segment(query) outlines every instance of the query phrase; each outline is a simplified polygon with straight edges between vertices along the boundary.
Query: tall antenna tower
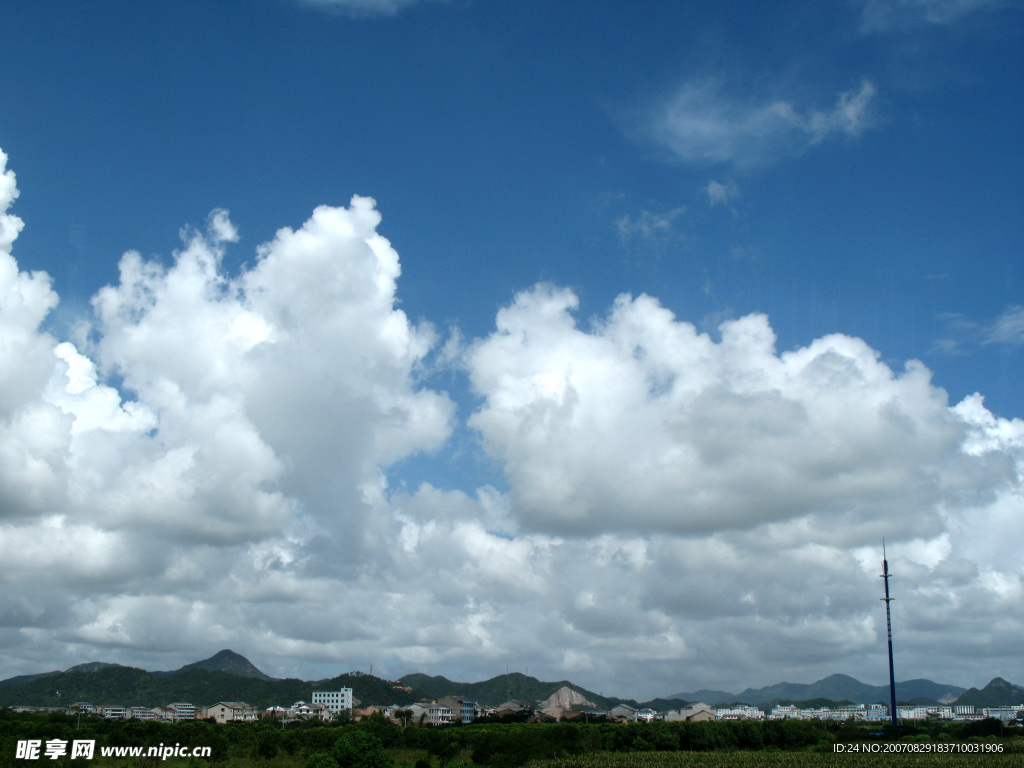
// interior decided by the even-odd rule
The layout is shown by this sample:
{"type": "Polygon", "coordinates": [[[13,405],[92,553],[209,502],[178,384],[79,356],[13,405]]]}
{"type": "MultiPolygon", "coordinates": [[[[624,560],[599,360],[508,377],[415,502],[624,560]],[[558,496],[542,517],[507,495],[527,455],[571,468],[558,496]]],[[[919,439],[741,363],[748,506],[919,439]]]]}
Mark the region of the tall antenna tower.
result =
{"type": "Polygon", "coordinates": [[[885,551],[885,543],[883,537],[883,573],[879,576],[884,579],[884,591],[885,597],[881,599],[886,603],[889,673],[891,706],[890,710],[892,727],[896,730],[897,726],[896,694],[895,689],[891,622],[890,603],[892,599],[889,593],[889,580],[890,576],[885,551]]]}

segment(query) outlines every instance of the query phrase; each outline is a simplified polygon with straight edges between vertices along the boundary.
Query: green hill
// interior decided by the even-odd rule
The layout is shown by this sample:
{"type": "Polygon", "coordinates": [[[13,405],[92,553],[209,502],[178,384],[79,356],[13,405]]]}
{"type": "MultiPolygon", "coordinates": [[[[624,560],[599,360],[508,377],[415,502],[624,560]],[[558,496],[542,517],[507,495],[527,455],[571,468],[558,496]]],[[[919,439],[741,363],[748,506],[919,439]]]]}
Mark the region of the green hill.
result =
{"type": "Polygon", "coordinates": [[[413,689],[418,695],[430,699],[436,699],[449,694],[460,695],[484,705],[496,706],[512,698],[537,703],[546,699],[562,687],[567,687],[580,693],[599,707],[609,708],[623,700],[604,697],[565,680],[554,682],[543,682],[521,673],[509,673],[476,683],[453,682],[442,676],[429,676],[418,672],[401,677],[402,682],[413,689]]]}
{"type": "Polygon", "coordinates": [[[37,677],[21,684],[0,686],[0,707],[20,705],[66,707],[78,701],[87,701],[93,704],[155,707],[183,701],[205,706],[221,701],[244,701],[261,709],[274,705],[288,706],[299,700],[309,701],[313,690],[336,690],[341,687],[351,687],[355,698],[364,704],[411,704],[418,697],[393,688],[390,682],[368,675],[343,675],[314,683],[293,679],[264,679],[199,668],[192,668],[172,673],[155,673],[135,668],[113,665],[90,671],[70,671],[37,677]]]}
{"type": "Polygon", "coordinates": [[[1024,703],[1024,688],[1010,683],[1003,679],[996,677],[982,689],[971,688],[954,702],[954,705],[972,705],[976,707],[993,707],[1011,705],[1018,705],[1024,703]]]}
{"type": "MultiPolygon", "coordinates": [[[[687,699],[691,701],[702,700],[708,703],[728,703],[739,702],[762,707],[771,706],[780,702],[820,699],[832,701],[849,701],[868,704],[878,702],[889,703],[889,685],[875,686],[863,683],[848,675],[834,674],[810,684],[781,683],[757,689],[749,688],[737,695],[719,691],[709,691],[675,694],[672,698],[687,699]]],[[[900,701],[918,701],[934,703],[949,703],[965,692],[963,688],[941,684],[922,679],[916,679],[896,683],[896,691],[900,701]]]]}
{"type": "Polygon", "coordinates": [[[255,678],[268,681],[274,679],[264,673],[243,656],[229,649],[225,649],[220,651],[211,658],[185,665],[176,671],[166,674],[178,674],[195,669],[204,669],[210,671],[219,671],[238,676],[255,678]]]}

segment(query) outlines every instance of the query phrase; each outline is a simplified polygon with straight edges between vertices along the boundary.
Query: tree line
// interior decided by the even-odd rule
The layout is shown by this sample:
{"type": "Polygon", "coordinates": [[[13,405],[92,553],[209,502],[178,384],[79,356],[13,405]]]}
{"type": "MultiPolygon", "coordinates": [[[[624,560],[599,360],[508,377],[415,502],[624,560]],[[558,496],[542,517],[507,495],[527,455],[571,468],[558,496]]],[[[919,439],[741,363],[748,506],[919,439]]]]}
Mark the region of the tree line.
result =
{"type": "MultiPolygon", "coordinates": [[[[19,739],[94,739],[98,750],[102,746],[146,747],[177,743],[191,747],[210,746],[211,761],[194,761],[190,768],[198,768],[232,759],[266,761],[277,758],[304,768],[390,768],[393,753],[415,751],[424,754],[418,765],[448,768],[455,761],[483,766],[518,766],[535,759],[546,759],[598,752],[640,752],[762,750],[786,751],[828,748],[832,741],[858,741],[895,736],[884,727],[796,720],[624,723],[484,723],[443,727],[400,727],[378,715],[357,723],[304,721],[285,728],[275,722],[217,724],[207,721],[164,722],[156,721],[112,721],[60,713],[22,714],[0,709],[0,766],[28,764],[14,759],[19,739]]],[[[989,720],[970,723],[910,725],[900,728],[899,738],[964,740],[979,737],[1017,737],[1016,743],[1024,743],[1020,728],[989,720]]]]}

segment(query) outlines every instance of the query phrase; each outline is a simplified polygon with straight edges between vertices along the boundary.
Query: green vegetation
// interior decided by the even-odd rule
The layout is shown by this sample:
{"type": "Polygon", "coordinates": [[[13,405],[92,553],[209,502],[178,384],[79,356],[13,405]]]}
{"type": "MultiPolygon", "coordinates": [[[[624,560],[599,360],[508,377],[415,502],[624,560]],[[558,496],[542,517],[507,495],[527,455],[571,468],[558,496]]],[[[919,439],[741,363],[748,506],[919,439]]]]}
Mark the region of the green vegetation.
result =
{"type": "Polygon", "coordinates": [[[634,768],[728,766],[904,766],[1024,765],[1024,737],[1017,728],[990,721],[969,724],[927,723],[901,729],[898,739],[909,744],[965,742],[1002,746],[1003,754],[834,754],[832,745],[891,741],[892,734],[875,726],[800,721],[594,724],[476,724],[443,728],[396,726],[378,716],[359,723],[305,723],[284,729],[275,722],[218,725],[207,722],[108,721],[60,714],[26,715],[0,710],[0,768],[40,768],[40,761],[15,760],[18,740],[87,739],[96,741],[96,757],[91,761],[62,758],[44,764],[75,768],[301,768],[459,768],[470,766],[550,768],[634,768]],[[101,747],[148,747],[168,744],[211,748],[210,759],[101,758],[101,747]]]}
{"type": "Polygon", "coordinates": [[[992,766],[1018,766],[1022,764],[1021,755],[895,755],[891,754],[853,755],[825,753],[748,752],[722,753],[656,753],[598,754],[532,762],[529,768],[847,768],[910,768],[920,766],[932,768],[972,768],[977,765],[992,766]]]}
{"type": "Polygon", "coordinates": [[[998,677],[992,680],[982,689],[971,688],[954,702],[959,705],[972,705],[978,707],[989,707],[1002,706],[1010,702],[1018,702],[1024,699],[1024,688],[1010,683],[998,677]]]}
{"type": "Polygon", "coordinates": [[[416,696],[391,687],[391,683],[371,675],[345,674],[316,684],[295,679],[262,679],[199,668],[193,668],[173,673],[154,673],[125,666],[110,666],[94,671],[69,671],[45,676],[14,686],[0,686],[0,708],[21,705],[56,707],[68,707],[75,702],[86,701],[98,705],[114,705],[155,707],[185,701],[204,706],[221,701],[243,701],[260,709],[275,705],[289,705],[298,700],[310,701],[312,690],[336,690],[342,687],[351,687],[356,698],[362,701],[381,701],[400,705],[415,702],[416,696]]]}

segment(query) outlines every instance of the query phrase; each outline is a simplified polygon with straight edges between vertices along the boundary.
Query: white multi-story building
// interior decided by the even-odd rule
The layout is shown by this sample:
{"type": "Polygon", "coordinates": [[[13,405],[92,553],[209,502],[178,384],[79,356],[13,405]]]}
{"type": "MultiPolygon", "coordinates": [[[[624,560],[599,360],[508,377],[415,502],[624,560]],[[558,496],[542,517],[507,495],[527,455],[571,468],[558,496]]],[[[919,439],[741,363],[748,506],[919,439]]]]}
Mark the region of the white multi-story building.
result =
{"type": "Polygon", "coordinates": [[[345,710],[351,710],[353,707],[353,692],[351,688],[341,688],[340,690],[334,691],[312,691],[312,703],[321,705],[325,707],[331,712],[335,714],[345,710]]]}
{"type": "Polygon", "coordinates": [[[455,722],[455,714],[452,709],[443,705],[434,702],[428,706],[426,718],[427,723],[433,725],[447,725],[455,722]]]}
{"type": "Polygon", "coordinates": [[[755,707],[744,705],[739,705],[729,708],[721,708],[717,710],[717,719],[722,720],[762,720],[766,717],[764,711],[755,707]]]}
{"type": "Polygon", "coordinates": [[[439,698],[438,703],[452,710],[455,721],[465,724],[471,723],[476,715],[476,703],[460,696],[450,695],[439,698]]]}
{"type": "Polygon", "coordinates": [[[414,703],[406,708],[412,713],[412,722],[421,725],[448,725],[455,722],[455,714],[452,709],[437,702],[429,703],[414,703]]]}
{"type": "Polygon", "coordinates": [[[1013,705],[1015,706],[985,708],[984,713],[986,717],[996,718],[1005,722],[1015,720],[1024,708],[1024,705],[1013,705]]]}
{"type": "Polygon", "coordinates": [[[897,716],[899,719],[912,720],[924,720],[928,718],[931,713],[932,718],[938,716],[936,709],[925,706],[897,706],[897,716]]]}
{"type": "Polygon", "coordinates": [[[196,720],[196,707],[190,703],[179,702],[170,704],[166,709],[168,714],[174,721],[189,720],[196,720]]]}
{"type": "Polygon", "coordinates": [[[771,711],[769,719],[834,720],[868,720],[881,719],[888,716],[888,708],[880,704],[873,704],[868,707],[861,705],[838,705],[831,707],[810,708],[800,709],[793,705],[776,705],[771,711]]]}

